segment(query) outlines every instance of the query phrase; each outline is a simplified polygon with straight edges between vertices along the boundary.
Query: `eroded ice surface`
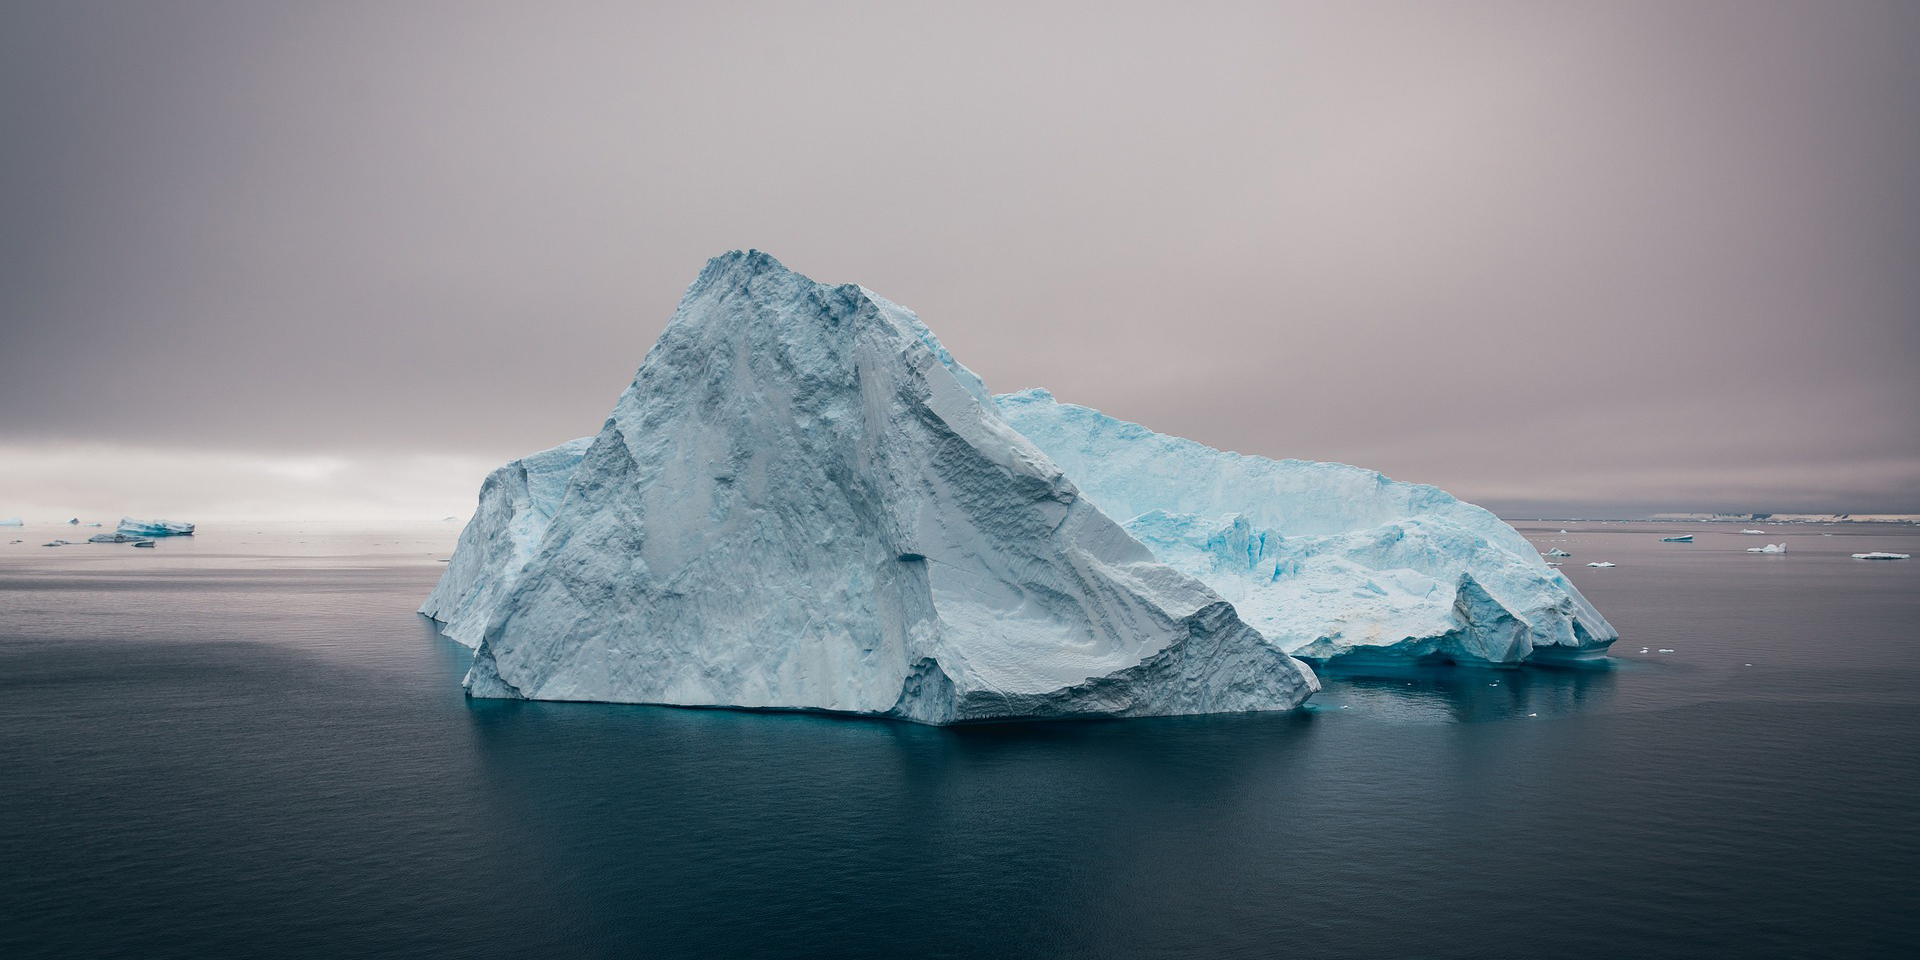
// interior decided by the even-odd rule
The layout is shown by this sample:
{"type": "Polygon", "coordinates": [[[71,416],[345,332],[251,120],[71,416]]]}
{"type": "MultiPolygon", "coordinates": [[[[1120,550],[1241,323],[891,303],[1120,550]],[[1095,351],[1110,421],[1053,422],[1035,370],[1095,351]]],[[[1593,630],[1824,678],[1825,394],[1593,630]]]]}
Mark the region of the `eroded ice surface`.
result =
{"type": "Polygon", "coordinates": [[[1093,501],[1168,564],[1207,583],[1270,641],[1296,655],[1311,658],[1433,657],[1494,663],[1599,657],[1618,634],[1558,570],[1550,568],[1519,533],[1490,513],[1431,486],[1396,482],[1376,472],[1340,464],[1269,459],[1221,451],[1109,417],[1089,408],[1056,402],[1044,389],[996,398],[1008,421],[1065,471],[1093,501]]]}
{"type": "MultiPolygon", "coordinates": [[[[518,579],[467,611],[459,607],[491,565],[450,567],[442,586],[463,631],[485,622],[466,688],[475,696],[836,710],[936,723],[1004,717],[1161,715],[1293,708],[1318,687],[1307,666],[1267,643],[1208,585],[1163,563],[1085,496],[1049,457],[1008,424],[978,379],[956,362],[912,313],[860,287],[818,285],[759,253],[734,253],[710,261],[578,465],[518,579]]],[[[480,531],[459,550],[480,553],[504,540],[480,531]]]]}
{"type": "Polygon", "coordinates": [[[419,611],[439,621],[445,635],[472,648],[478,645],[494,603],[518,582],[521,570],[532,557],[565,494],[569,480],[594,439],[586,436],[511,462],[491,473],[482,484],[477,509],[462,533],[445,573],[419,611]]]}

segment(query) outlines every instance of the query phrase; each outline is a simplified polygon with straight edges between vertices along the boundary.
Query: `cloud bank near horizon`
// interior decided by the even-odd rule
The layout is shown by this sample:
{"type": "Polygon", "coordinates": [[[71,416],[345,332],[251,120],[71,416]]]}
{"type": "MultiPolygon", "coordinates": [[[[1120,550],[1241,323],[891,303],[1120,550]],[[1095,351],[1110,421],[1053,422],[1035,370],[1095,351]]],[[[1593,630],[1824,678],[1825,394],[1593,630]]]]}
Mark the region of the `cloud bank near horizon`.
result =
{"type": "Polygon", "coordinates": [[[393,517],[464,512],[488,467],[596,428],[707,256],[753,246],[824,282],[858,282],[912,308],[996,391],[1034,386],[1159,430],[1250,454],[1353,462],[1511,512],[1920,512],[1920,117],[1920,7],[1867,1],[1324,2],[1165,5],[828,3],[663,7],[583,0],[531,5],[32,1],[10,5],[0,40],[0,430],[0,516],[69,502],[98,512],[172,495],[183,505],[393,517]]]}

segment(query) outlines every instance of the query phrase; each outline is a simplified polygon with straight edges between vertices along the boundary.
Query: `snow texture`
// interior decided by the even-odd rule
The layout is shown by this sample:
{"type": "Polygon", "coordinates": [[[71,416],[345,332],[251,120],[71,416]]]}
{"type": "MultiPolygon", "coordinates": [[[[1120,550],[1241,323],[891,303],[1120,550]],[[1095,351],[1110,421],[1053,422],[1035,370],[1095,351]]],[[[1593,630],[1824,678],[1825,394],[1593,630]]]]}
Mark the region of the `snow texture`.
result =
{"type": "Polygon", "coordinates": [[[145,521],[124,517],[118,523],[118,533],[145,537],[190,536],[194,533],[195,524],[163,520],[145,521]]]}
{"type": "Polygon", "coordinates": [[[445,573],[419,611],[440,622],[444,635],[470,647],[477,647],[494,604],[517,584],[522,569],[531,560],[565,494],[569,480],[595,438],[586,436],[511,462],[493,472],[483,481],[475,514],[463,530],[445,573]]]}
{"type": "Polygon", "coordinates": [[[912,313],[858,286],[823,286],[791,272],[763,253],[732,253],[709,262],[581,460],[514,582],[486,588],[512,561],[488,553],[524,544],[510,528],[529,514],[497,494],[470,523],[429,611],[463,633],[484,624],[466,686],[472,696],[825,710],[939,723],[1014,717],[1134,716],[1292,709],[1318,688],[1310,668],[1265,641],[1208,585],[1165,564],[1085,496],[1055,462],[1008,424],[978,378],[955,361],[912,313]]]}
{"type": "Polygon", "coordinates": [[[1100,509],[1115,517],[1160,560],[1210,585],[1271,642],[1299,657],[1355,663],[1383,657],[1496,663],[1599,658],[1618,634],[1561,573],[1549,567],[1519,533],[1483,508],[1462,502],[1434,487],[1393,481],[1373,471],[1340,464],[1269,459],[1222,451],[1103,415],[1093,409],[1056,402],[1044,389],[999,396],[998,402],[1008,421],[1065,471],[1100,509]]]}

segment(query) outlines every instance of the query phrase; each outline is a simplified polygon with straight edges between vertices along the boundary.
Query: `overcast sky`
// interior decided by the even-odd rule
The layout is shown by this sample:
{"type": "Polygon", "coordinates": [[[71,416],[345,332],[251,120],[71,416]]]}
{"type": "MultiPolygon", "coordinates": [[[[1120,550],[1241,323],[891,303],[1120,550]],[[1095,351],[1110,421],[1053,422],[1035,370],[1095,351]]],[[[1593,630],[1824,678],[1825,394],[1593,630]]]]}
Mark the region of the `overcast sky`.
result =
{"type": "Polygon", "coordinates": [[[0,1],[0,515],[151,513],[181,518],[464,515],[490,465],[597,429],[707,256],[757,246],[822,282],[858,282],[912,308],[996,391],[1046,385],[1062,399],[1242,453],[1355,462],[1517,515],[1630,514],[1661,510],[1920,512],[1920,3],[1902,0],[1122,4],[326,3],[0,1]]]}

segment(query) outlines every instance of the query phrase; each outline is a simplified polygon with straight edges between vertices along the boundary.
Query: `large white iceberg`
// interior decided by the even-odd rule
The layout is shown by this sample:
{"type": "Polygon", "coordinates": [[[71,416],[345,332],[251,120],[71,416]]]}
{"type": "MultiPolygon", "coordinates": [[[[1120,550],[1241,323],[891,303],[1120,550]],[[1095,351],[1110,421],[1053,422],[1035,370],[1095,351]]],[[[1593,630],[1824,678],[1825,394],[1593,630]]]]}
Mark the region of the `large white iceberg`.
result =
{"type": "Polygon", "coordinates": [[[1560,572],[1547,566],[1525,538],[1493,514],[1430,486],[1393,481],[1374,471],[1340,464],[1269,459],[1221,451],[1103,415],[1093,409],[1056,402],[1045,390],[1030,390],[997,398],[1006,420],[1043,451],[1105,512],[1117,518],[1162,561],[1201,580],[1235,605],[1239,615],[1277,646],[1299,657],[1354,663],[1386,657],[1495,663],[1599,659],[1618,634],[1560,572]]]}
{"type": "Polygon", "coordinates": [[[756,251],[711,260],[577,465],[540,535],[522,536],[541,512],[529,473],[525,507],[516,504],[512,466],[469,526],[429,609],[461,637],[480,636],[466,686],[472,696],[834,710],[936,723],[1008,717],[1130,716],[1291,709],[1318,688],[1311,670],[1254,631],[1206,584],[1165,564],[1085,496],[1062,468],[1007,422],[978,379],[953,359],[912,313],[860,287],[817,285],[756,251]]]}

